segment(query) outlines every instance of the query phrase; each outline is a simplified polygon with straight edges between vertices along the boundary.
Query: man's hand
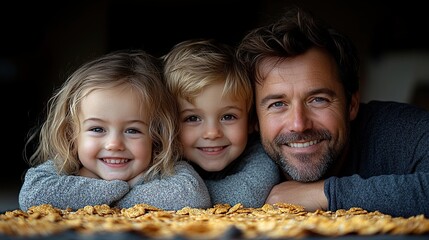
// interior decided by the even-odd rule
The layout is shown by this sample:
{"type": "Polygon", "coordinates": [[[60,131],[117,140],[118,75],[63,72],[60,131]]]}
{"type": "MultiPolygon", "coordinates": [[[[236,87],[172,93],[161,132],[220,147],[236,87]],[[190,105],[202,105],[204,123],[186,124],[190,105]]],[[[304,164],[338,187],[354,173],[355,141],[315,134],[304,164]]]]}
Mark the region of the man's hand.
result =
{"type": "Polygon", "coordinates": [[[327,199],[324,193],[324,180],[310,183],[304,183],[293,181],[286,181],[274,186],[266,200],[266,203],[273,204],[281,202],[299,205],[304,207],[306,211],[312,212],[318,209],[325,210],[327,209],[328,205],[327,199]]]}

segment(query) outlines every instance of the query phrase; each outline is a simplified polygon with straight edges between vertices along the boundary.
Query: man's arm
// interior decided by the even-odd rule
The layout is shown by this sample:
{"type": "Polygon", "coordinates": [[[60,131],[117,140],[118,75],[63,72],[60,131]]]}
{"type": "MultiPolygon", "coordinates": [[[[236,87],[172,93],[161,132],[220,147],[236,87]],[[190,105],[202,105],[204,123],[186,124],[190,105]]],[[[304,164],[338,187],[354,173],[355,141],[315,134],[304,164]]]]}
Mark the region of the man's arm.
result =
{"type": "Polygon", "coordinates": [[[402,175],[384,175],[376,176],[365,179],[357,175],[342,178],[332,177],[325,181],[325,192],[329,199],[329,206],[327,210],[346,209],[357,206],[369,211],[377,211],[394,216],[408,217],[423,214],[427,217],[429,216],[429,194],[429,173],[425,172],[418,172],[418,173],[402,175]]]}
{"type": "Polygon", "coordinates": [[[293,204],[300,205],[304,207],[306,211],[314,211],[318,209],[327,210],[328,206],[328,202],[326,197],[324,193],[324,181],[320,181],[311,183],[302,183],[294,181],[285,181],[273,187],[266,201],[266,203],[272,204],[281,202],[293,204]]]}

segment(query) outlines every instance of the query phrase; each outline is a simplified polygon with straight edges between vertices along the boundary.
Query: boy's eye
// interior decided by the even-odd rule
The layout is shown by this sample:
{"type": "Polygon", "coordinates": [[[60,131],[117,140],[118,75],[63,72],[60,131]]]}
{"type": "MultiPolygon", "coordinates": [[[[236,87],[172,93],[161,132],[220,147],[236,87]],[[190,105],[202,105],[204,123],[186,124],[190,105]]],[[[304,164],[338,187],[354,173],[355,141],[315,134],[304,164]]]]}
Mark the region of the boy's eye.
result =
{"type": "Polygon", "coordinates": [[[234,115],[230,114],[226,115],[224,115],[221,120],[226,121],[237,119],[236,118],[234,115]]]}

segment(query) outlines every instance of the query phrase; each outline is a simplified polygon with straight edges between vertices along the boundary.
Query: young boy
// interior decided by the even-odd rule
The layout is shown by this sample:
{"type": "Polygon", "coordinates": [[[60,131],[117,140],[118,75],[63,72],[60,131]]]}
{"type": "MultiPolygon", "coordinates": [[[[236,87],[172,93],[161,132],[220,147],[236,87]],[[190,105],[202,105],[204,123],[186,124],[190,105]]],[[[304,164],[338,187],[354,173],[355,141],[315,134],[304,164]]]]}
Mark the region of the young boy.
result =
{"type": "Polygon", "coordinates": [[[175,46],[163,57],[164,63],[164,75],[167,87],[176,98],[179,104],[180,120],[180,141],[182,145],[184,158],[191,162],[206,184],[213,204],[231,204],[241,203],[247,207],[262,207],[272,187],[280,181],[280,174],[277,167],[264,151],[261,144],[257,140],[257,133],[253,134],[253,125],[250,112],[252,108],[253,97],[252,88],[246,75],[235,59],[234,49],[230,46],[211,39],[194,39],[181,42],[175,46]]]}

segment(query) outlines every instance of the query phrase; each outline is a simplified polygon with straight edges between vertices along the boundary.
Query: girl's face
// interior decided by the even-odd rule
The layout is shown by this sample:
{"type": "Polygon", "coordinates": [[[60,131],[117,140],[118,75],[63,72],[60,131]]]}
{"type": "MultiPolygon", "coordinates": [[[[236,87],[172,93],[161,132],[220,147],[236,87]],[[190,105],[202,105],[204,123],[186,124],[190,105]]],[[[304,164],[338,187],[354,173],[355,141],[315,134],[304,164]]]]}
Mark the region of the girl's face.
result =
{"type": "Polygon", "coordinates": [[[245,100],[238,101],[222,95],[224,84],[220,83],[206,88],[195,100],[193,104],[183,99],[179,99],[181,127],[180,140],[184,149],[184,155],[186,159],[195,163],[207,171],[220,171],[237,158],[244,150],[247,144],[248,132],[248,116],[245,100]]]}
{"type": "Polygon", "coordinates": [[[139,100],[135,95],[128,90],[122,87],[116,87],[111,89],[95,90],[90,93],[82,100],[80,114],[79,112],[80,130],[77,142],[79,159],[85,168],[102,179],[109,180],[115,179],[128,181],[140,175],[149,167],[152,157],[152,140],[149,134],[148,124],[149,118],[142,108],[139,100]]]}

